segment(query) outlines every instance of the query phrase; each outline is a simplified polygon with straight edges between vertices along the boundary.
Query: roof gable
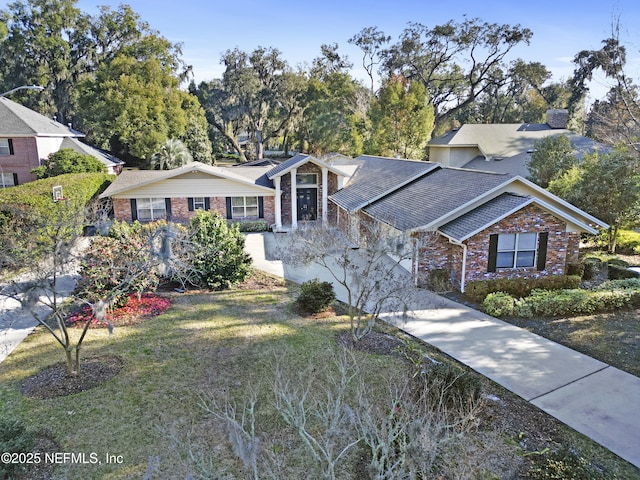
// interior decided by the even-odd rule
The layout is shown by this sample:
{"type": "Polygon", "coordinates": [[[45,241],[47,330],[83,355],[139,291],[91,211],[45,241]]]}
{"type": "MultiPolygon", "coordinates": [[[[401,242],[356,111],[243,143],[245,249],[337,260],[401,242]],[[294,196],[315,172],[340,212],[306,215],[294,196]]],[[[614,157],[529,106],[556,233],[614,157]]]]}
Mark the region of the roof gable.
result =
{"type": "MultiPolygon", "coordinates": [[[[260,184],[259,179],[253,179],[240,175],[235,168],[224,168],[208,165],[198,162],[193,162],[183,166],[169,170],[164,171],[160,170],[148,170],[128,171],[122,172],[100,197],[103,198],[122,193],[161,181],[183,176],[187,175],[200,174],[214,178],[220,178],[242,184],[256,187],[266,192],[272,193],[273,189],[268,186],[260,184]]],[[[251,168],[261,168],[259,167],[248,167],[251,168]]]]}
{"type": "Polygon", "coordinates": [[[12,136],[16,137],[39,136],[70,137],[83,137],[83,134],[68,127],[35,111],[23,106],[4,97],[0,97],[0,136],[12,136]]]}
{"type": "Polygon", "coordinates": [[[312,156],[304,154],[299,154],[285,161],[266,172],[266,176],[270,181],[274,178],[282,176],[294,169],[308,162],[311,162],[322,168],[326,168],[334,174],[344,177],[348,176],[343,172],[329,164],[312,156]]]}

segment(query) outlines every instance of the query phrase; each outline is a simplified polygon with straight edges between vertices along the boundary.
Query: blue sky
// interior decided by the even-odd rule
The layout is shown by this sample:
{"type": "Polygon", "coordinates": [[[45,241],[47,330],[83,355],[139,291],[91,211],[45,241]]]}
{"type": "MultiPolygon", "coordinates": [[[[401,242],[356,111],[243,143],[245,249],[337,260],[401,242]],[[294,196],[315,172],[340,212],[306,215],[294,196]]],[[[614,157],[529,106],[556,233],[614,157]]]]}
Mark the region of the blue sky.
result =
{"type": "MultiPolygon", "coordinates": [[[[357,68],[361,64],[360,50],[348,44],[348,39],[365,27],[376,26],[395,40],[410,21],[432,26],[452,20],[461,21],[464,14],[491,23],[519,24],[532,30],[534,34],[530,46],[519,46],[513,53],[512,59],[520,57],[528,61],[539,61],[554,73],[554,80],[567,79],[573,70],[571,59],[579,50],[600,48],[602,40],[610,36],[613,20],[619,16],[621,23],[621,37],[630,50],[628,65],[633,77],[640,83],[640,34],[640,2],[636,0],[601,0],[594,2],[579,0],[540,0],[536,2],[523,2],[499,0],[385,0],[324,0],[316,2],[301,0],[245,0],[241,1],[223,0],[132,0],[128,2],[119,0],[80,0],[77,5],[83,12],[97,14],[97,5],[108,5],[115,8],[121,3],[127,3],[148,23],[171,41],[183,43],[183,59],[193,66],[196,82],[221,76],[220,54],[226,50],[235,47],[248,51],[260,46],[278,48],[292,66],[309,62],[319,54],[321,44],[337,42],[342,53],[347,55],[357,68]]],[[[606,91],[603,79],[597,79],[591,89],[606,91]]],[[[355,69],[354,75],[364,78],[364,71],[355,69]]]]}

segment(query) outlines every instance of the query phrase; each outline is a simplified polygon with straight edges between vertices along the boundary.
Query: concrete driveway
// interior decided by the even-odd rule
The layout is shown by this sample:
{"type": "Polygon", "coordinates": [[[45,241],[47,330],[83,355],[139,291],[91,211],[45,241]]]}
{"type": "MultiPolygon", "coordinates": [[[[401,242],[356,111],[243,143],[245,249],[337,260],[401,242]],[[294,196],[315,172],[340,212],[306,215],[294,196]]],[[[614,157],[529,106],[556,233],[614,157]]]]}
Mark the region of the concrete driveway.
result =
{"type": "MultiPolygon", "coordinates": [[[[409,288],[415,288],[415,301],[408,315],[402,316],[393,312],[385,314],[385,319],[410,334],[432,345],[535,405],[576,430],[591,438],[635,466],[640,467],[640,379],[634,376],[539,336],[425,290],[413,287],[409,274],[397,272],[401,279],[403,274],[409,288]]],[[[324,268],[317,266],[298,268],[283,264],[273,257],[277,244],[277,233],[247,234],[246,245],[256,268],[299,283],[316,277],[334,283],[332,278],[324,268]]],[[[336,296],[344,302],[344,292],[336,287],[336,296]]]]}

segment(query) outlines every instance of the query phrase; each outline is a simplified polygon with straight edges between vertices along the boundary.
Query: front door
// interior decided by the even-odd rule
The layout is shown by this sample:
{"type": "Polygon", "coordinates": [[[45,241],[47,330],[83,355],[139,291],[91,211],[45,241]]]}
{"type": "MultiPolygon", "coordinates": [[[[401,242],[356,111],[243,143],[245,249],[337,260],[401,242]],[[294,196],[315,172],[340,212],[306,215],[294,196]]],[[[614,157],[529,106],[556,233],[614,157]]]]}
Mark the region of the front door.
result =
{"type": "Polygon", "coordinates": [[[314,221],[317,217],[317,188],[297,188],[297,221],[314,221]]]}

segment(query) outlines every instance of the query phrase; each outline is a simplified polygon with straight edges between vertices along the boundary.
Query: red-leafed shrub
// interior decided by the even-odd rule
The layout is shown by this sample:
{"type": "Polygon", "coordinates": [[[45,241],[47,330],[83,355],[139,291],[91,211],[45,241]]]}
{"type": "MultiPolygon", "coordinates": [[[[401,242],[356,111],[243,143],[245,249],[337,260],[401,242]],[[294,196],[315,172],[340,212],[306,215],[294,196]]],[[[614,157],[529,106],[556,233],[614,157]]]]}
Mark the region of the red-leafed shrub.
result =
{"type": "MultiPolygon", "coordinates": [[[[126,301],[122,306],[109,310],[106,316],[106,321],[112,325],[119,326],[129,325],[137,323],[146,318],[160,315],[169,309],[171,305],[171,301],[164,297],[154,294],[147,293],[142,295],[132,294],[128,295],[126,301]]],[[[83,328],[86,323],[93,315],[91,306],[85,305],[69,315],[67,322],[72,327],[83,328]]],[[[90,328],[103,328],[107,326],[107,322],[99,322],[96,318],[92,318],[90,328]]]]}

